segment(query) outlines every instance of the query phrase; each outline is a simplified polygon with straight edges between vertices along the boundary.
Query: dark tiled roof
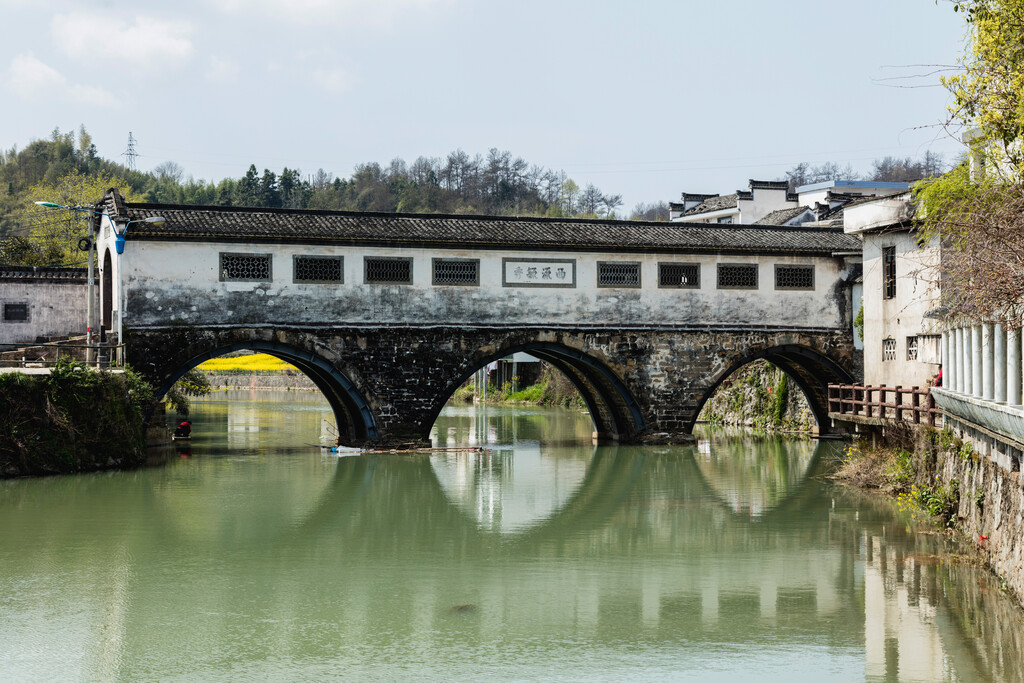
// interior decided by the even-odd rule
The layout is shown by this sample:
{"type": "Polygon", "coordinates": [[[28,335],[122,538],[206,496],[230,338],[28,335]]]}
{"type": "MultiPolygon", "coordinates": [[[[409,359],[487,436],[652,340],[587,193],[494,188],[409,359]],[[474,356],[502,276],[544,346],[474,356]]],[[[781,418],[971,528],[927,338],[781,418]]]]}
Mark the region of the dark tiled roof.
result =
{"type": "Polygon", "coordinates": [[[78,284],[85,283],[87,276],[87,269],[49,266],[30,266],[0,265],[0,281],[11,282],[54,282],[78,284]]]}
{"type": "Polygon", "coordinates": [[[749,190],[760,189],[788,190],[788,181],[768,181],[749,179],[748,184],[749,190]]]}
{"type": "Polygon", "coordinates": [[[808,207],[795,207],[776,210],[769,213],[753,223],[753,225],[772,225],[781,226],[786,224],[790,220],[809,210],[808,207]]]}
{"type": "Polygon", "coordinates": [[[788,227],[725,226],[679,223],[437,215],[427,214],[394,214],[181,206],[150,204],[127,204],[121,219],[139,220],[157,215],[166,218],[165,224],[133,223],[127,231],[127,240],[181,240],[330,243],[402,246],[430,246],[484,248],[514,248],[581,251],[586,250],[718,252],[722,251],[823,253],[847,249],[860,244],[857,239],[844,235],[841,230],[831,232],[788,227]]]}
{"type": "Polygon", "coordinates": [[[728,195],[711,197],[705,200],[700,204],[682,214],[687,216],[733,208],[737,206],[738,197],[736,193],[728,195]]]}

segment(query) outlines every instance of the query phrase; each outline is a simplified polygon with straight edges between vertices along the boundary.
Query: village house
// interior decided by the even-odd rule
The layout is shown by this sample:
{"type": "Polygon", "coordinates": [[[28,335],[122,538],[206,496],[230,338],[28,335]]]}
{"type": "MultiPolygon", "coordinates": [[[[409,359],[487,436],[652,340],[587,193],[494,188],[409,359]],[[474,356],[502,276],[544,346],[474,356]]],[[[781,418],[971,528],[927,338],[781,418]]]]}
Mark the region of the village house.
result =
{"type": "Polygon", "coordinates": [[[674,222],[795,226],[809,224],[842,226],[842,210],[847,204],[868,197],[888,195],[897,192],[906,191],[909,187],[908,183],[898,182],[834,180],[802,186],[791,192],[786,181],[767,181],[750,179],[746,191],[741,190],[729,195],[682,193],[681,202],[670,202],[670,220],[674,222]]]}
{"type": "Polygon", "coordinates": [[[86,328],[87,288],[87,273],[85,268],[72,268],[45,266],[20,266],[2,265],[0,269],[0,344],[8,345],[46,341],[84,333],[86,328]]]}

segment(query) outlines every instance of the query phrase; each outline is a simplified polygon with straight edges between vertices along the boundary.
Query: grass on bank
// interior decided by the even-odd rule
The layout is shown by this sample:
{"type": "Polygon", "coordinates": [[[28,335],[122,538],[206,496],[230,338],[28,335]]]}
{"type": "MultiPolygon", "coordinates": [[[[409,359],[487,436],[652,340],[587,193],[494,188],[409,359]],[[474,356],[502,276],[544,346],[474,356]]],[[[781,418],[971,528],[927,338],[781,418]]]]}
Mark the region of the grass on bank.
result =
{"type": "Polygon", "coordinates": [[[942,452],[952,456],[966,459],[974,456],[970,445],[962,442],[949,430],[915,429],[909,426],[896,424],[888,428],[884,446],[872,446],[861,440],[845,448],[839,468],[831,475],[833,479],[852,486],[877,489],[894,496],[900,508],[909,511],[923,511],[949,527],[954,525],[960,505],[960,483],[955,479],[944,485],[937,482],[937,453],[942,452]]]}

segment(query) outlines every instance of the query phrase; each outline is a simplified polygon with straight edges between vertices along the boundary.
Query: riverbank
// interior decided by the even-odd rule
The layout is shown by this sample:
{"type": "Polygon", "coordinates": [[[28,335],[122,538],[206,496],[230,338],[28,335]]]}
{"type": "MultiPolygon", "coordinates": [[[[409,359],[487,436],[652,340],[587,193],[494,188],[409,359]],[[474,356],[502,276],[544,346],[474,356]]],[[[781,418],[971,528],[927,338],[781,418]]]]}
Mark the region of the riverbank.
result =
{"type": "Polygon", "coordinates": [[[152,402],[152,390],[139,376],[129,370],[119,373],[92,370],[78,362],[61,358],[47,375],[0,374],[0,401],[5,407],[0,422],[0,478],[74,473],[111,469],[129,469],[143,465],[147,460],[143,407],[152,402]]]}
{"type": "Polygon", "coordinates": [[[934,517],[937,523],[969,544],[983,563],[999,577],[1002,589],[1011,593],[1019,604],[1024,604],[1024,485],[1019,472],[1007,472],[990,459],[976,453],[971,445],[960,440],[950,431],[898,423],[888,428],[874,447],[863,439],[847,447],[842,465],[832,476],[836,481],[857,487],[875,489],[894,497],[904,506],[916,508],[934,517]]]}

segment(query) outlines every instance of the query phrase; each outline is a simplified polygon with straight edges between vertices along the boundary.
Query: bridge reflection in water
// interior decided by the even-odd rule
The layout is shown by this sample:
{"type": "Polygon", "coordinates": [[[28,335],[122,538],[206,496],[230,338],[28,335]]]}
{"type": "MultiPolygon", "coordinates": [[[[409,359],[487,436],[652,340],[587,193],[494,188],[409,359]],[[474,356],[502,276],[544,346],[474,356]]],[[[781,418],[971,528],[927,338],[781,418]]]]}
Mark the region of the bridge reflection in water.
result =
{"type": "Polygon", "coordinates": [[[561,671],[597,679],[647,672],[649,676],[712,673],[727,678],[783,679],[1022,680],[1020,616],[978,569],[941,560],[941,537],[919,533],[882,501],[826,486],[815,476],[835,451],[831,444],[711,435],[696,448],[570,447],[566,442],[591,430],[587,416],[549,411],[463,408],[450,411],[435,425],[439,443],[487,443],[489,452],[403,456],[383,454],[337,459],[294,444],[297,435],[319,428],[320,413],[291,400],[284,407],[290,418],[251,422],[252,405],[201,405],[191,457],[148,472],[6,483],[0,501],[0,624],[0,670],[77,678],[138,678],[157,670],[169,677],[318,677],[343,670],[350,677],[477,677],[500,670],[500,678],[530,678],[561,671]],[[209,435],[216,424],[235,430],[221,440],[209,435]]]}

